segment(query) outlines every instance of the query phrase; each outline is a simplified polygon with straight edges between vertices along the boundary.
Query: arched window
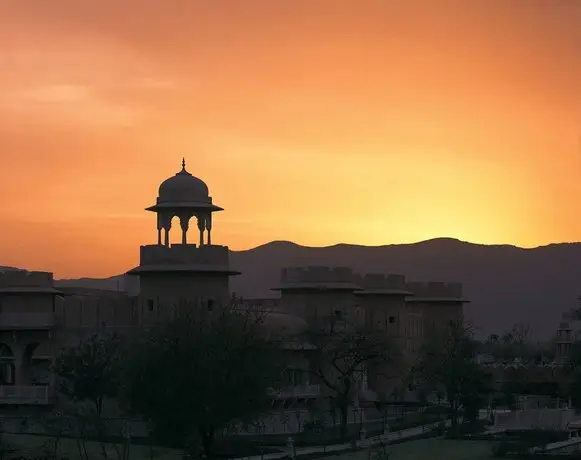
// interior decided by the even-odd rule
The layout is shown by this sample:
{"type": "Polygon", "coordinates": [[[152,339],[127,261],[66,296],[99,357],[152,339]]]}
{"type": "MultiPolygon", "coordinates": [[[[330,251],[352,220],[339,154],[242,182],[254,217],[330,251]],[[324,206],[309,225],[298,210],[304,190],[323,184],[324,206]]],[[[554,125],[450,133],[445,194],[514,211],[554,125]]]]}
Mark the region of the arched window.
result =
{"type": "Polygon", "coordinates": [[[9,358],[14,359],[14,355],[10,347],[4,343],[0,343],[0,360],[4,358],[9,358]]]}
{"type": "Polygon", "coordinates": [[[6,362],[2,362],[0,365],[0,385],[14,385],[15,381],[15,367],[14,363],[6,362]]]}
{"type": "Polygon", "coordinates": [[[13,385],[15,380],[15,374],[14,355],[10,347],[4,343],[0,343],[0,385],[13,385]]]}

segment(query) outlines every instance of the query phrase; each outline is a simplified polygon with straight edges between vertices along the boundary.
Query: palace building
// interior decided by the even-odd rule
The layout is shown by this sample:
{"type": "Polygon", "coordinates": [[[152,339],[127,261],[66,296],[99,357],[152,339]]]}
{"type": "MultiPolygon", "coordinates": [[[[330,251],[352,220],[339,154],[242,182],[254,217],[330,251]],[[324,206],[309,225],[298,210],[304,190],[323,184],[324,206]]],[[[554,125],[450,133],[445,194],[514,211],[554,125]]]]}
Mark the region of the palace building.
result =
{"type": "MultiPolygon", "coordinates": [[[[212,215],[224,209],[214,203],[207,184],[188,172],[184,160],[181,170],[160,185],[156,202],[146,210],[156,214],[156,243],[140,246],[140,263],[126,274],[139,277],[141,291],[135,296],[122,292],[55,286],[52,273],[15,270],[0,272],[0,405],[7,407],[32,406],[53,410],[60,403],[50,365],[63,348],[75,345],[81,338],[94,331],[106,329],[122,333],[152,324],[164,316],[183,308],[213,308],[236,300],[229,288],[229,278],[238,274],[229,264],[229,248],[212,241],[212,215]],[[181,232],[181,242],[170,244],[171,231],[181,232]]],[[[429,331],[462,319],[464,299],[460,283],[410,282],[403,275],[357,274],[347,267],[290,267],[282,271],[279,285],[272,288],[280,294],[275,300],[245,299],[240,306],[245,308],[260,307],[267,311],[266,327],[297,333],[319,318],[331,316],[343,321],[353,322],[383,331],[397,342],[406,356],[413,358],[429,331]]],[[[289,386],[273,392],[282,405],[322,398],[325,390],[300,369],[289,369],[289,386]]],[[[362,398],[367,394],[388,399],[406,383],[387,383],[369,374],[361,385],[362,398]]]]}

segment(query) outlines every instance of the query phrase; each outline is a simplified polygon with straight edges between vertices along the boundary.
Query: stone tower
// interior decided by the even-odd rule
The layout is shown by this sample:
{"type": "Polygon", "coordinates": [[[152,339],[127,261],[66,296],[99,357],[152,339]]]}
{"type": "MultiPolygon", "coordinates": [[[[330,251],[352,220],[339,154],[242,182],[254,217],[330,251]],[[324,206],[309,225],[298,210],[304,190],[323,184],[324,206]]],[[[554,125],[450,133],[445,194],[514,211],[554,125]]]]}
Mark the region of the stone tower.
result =
{"type": "Polygon", "coordinates": [[[213,244],[211,236],[213,213],[224,209],[213,204],[208,187],[202,180],[189,173],[183,159],[181,171],[163,182],[160,186],[156,204],[146,209],[157,214],[157,244],[140,246],[140,265],[130,270],[127,274],[139,276],[140,281],[139,310],[145,324],[175,309],[197,307],[211,309],[216,305],[223,304],[230,300],[229,277],[238,273],[229,268],[229,247],[213,244]],[[177,218],[181,232],[181,244],[170,244],[170,234],[173,218],[177,218]],[[197,244],[188,242],[190,223],[194,217],[197,224],[197,244]]]}

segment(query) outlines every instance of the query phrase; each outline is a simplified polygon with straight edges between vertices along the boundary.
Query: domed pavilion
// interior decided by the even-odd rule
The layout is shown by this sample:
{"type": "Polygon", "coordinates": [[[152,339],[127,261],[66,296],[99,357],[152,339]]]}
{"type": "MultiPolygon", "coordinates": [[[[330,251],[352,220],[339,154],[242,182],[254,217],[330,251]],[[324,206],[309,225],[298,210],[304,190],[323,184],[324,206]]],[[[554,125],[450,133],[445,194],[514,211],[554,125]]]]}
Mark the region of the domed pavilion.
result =
{"type": "Polygon", "coordinates": [[[169,236],[173,218],[178,216],[182,233],[182,244],[188,244],[188,233],[190,221],[194,216],[197,220],[197,225],[199,232],[199,246],[206,244],[211,245],[212,213],[224,209],[213,204],[208,187],[204,181],[194,176],[186,170],[185,157],[182,161],[182,169],[178,173],[162,182],[159,188],[156,204],[145,209],[157,213],[158,244],[162,245],[162,230],[164,234],[163,245],[169,246],[169,236]],[[203,240],[206,233],[207,238],[203,240]]]}
{"type": "Polygon", "coordinates": [[[140,298],[142,305],[141,310],[154,314],[162,304],[166,306],[180,304],[199,305],[204,304],[209,308],[216,303],[223,304],[229,300],[229,277],[240,273],[229,268],[229,250],[227,246],[212,244],[212,213],[224,210],[213,203],[208,187],[205,182],[187,171],[184,158],[181,169],[178,173],[163,181],[159,187],[156,203],[145,209],[157,214],[157,244],[143,245],[140,249],[140,264],[126,273],[140,277],[140,298]],[[170,235],[172,223],[177,216],[181,230],[181,243],[170,243],[170,235]],[[195,217],[199,234],[198,244],[189,241],[190,221],[195,217]]]}

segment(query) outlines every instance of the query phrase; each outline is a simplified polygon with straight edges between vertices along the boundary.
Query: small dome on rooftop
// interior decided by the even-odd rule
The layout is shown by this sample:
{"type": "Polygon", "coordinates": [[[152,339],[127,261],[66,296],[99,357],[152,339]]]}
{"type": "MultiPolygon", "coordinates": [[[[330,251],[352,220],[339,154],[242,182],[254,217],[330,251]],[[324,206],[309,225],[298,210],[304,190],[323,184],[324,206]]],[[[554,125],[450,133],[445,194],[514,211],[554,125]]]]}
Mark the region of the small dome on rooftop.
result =
{"type": "Polygon", "coordinates": [[[205,182],[189,173],[186,169],[185,158],[182,161],[182,168],[180,172],[164,181],[159,187],[158,202],[174,202],[178,203],[189,202],[199,202],[210,203],[209,190],[205,182]]]}
{"type": "Polygon", "coordinates": [[[281,333],[284,335],[295,335],[305,331],[308,327],[308,323],[304,319],[292,314],[280,312],[268,312],[263,319],[263,324],[269,331],[274,332],[281,333]]]}

